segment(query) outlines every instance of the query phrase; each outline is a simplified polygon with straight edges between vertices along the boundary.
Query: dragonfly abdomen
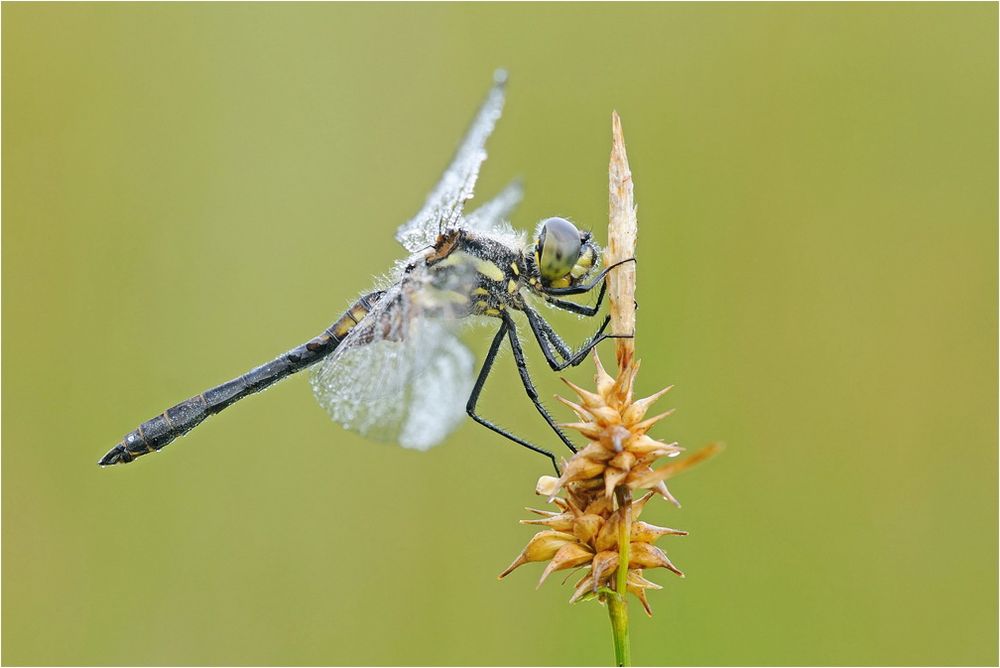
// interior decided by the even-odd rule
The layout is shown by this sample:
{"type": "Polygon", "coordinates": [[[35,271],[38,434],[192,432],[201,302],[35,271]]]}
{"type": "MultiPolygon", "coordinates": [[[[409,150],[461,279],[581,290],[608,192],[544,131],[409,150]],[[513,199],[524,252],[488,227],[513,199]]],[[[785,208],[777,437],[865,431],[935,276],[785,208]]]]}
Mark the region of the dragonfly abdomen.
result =
{"type": "Polygon", "coordinates": [[[380,291],[363,296],[319,336],[248,372],[237,378],[222,384],[169,408],[161,414],[145,422],[128,434],[99,461],[100,466],[128,463],[138,457],[161,449],[199,424],[210,415],[220,412],[240,399],[263,390],[286,377],[314,364],[333,352],[354,327],[360,322],[384,293],[380,291]]]}

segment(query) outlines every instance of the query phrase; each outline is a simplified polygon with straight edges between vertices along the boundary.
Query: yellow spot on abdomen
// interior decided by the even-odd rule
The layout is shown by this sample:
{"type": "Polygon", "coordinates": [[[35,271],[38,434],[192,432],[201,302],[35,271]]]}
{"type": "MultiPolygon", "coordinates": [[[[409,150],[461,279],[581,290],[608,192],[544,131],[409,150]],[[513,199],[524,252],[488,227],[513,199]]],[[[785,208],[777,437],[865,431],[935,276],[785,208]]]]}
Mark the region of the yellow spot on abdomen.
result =
{"type": "Polygon", "coordinates": [[[355,321],[350,318],[345,316],[340,319],[335,325],[332,330],[334,335],[339,339],[343,339],[356,325],[355,321]]]}

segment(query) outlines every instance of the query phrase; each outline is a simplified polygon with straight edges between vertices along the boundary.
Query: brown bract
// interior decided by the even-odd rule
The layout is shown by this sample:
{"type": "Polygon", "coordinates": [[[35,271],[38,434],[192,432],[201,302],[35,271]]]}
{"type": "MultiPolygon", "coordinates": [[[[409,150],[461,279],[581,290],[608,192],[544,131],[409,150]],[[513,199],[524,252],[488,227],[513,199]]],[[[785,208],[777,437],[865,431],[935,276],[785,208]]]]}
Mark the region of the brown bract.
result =
{"type": "MultiPolygon", "coordinates": [[[[618,534],[623,509],[612,510],[612,504],[601,493],[593,494],[594,489],[572,483],[566,490],[566,498],[556,497],[553,501],[560,511],[527,509],[543,517],[541,519],[521,520],[523,524],[541,525],[549,528],[535,535],[514,562],[499,575],[501,579],[523,564],[541,561],[549,561],[538,582],[539,587],[553,572],[582,567],[586,573],[576,583],[570,602],[591,599],[609,585],[619,566],[618,534]]],[[[665,535],[688,535],[684,531],[633,521],[630,533],[630,562],[628,566],[628,591],[637,596],[647,613],[653,614],[644,591],[649,588],[658,589],[662,587],[642,577],[644,569],[661,567],[683,576],[662,550],[652,543],[665,535]]],[[[637,519],[654,491],[631,503],[632,519],[637,519]]]]}
{"type": "MultiPolygon", "coordinates": [[[[609,164],[609,216],[608,243],[605,259],[608,267],[635,257],[638,231],[637,210],[634,198],[634,187],[619,116],[616,111],[612,113],[612,148],[609,164]]],[[[620,265],[608,275],[608,288],[612,333],[625,336],[636,333],[636,308],[635,304],[636,272],[636,263],[626,263],[620,265]]],[[[624,368],[634,355],[635,347],[635,338],[619,338],[616,342],[616,355],[620,368],[624,368]]]]}
{"type": "Polygon", "coordinates": [[[610,499],[616,486],[624,485],[633,490],[651,489],[678,505],[677,500],[671,495],[664,482],[676,468],[669,464],[655,470],[651,464],[662,457],[677,457],[683,450],[675,443],[665,443],[651,438],[647,432],[658,422],[671,414],[669,410],[652,417],[645,417],[653,404],[672,388],[668,387],[644,398],[633,401],[633,387],[640,362],[631,360],[615,379],[606,373],[596,352],[593,356],[597,371],[595,375],[596,392],[591,392],[563,379],[578,397],[578,402],[556,397],[577,415],[579,421],[560,425],[579,432],[588,439],[588,444],[569,461],[555,486],[557,490],[571,482],[602,478],[605,496],[610,499]]]}

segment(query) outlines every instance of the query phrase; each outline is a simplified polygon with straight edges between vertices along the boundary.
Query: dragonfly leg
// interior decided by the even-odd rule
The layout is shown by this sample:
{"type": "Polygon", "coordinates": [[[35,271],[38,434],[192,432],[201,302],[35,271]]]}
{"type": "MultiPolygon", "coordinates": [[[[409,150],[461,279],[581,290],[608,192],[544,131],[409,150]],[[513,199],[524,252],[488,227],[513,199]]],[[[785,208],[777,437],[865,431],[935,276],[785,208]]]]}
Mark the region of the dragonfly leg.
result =
{"type": "Polygon", "coordinates": [[[527,367],[522,347],[518,337],[515,323],[509,314],[505,313],[502,316],[507,326],[507,331],[518,371],[527,394],[538,411],[556,434],[571,451],[575,453],[576,449],[570,440],[559,428],[554,420],[539,400],[538,394],[530,377],[527,367]]]}
{"type": "Polygon", "coordinates": [[[478,423],[530,450],[546,456],[552,463],[557,475],[561,474],[554,454],[519,437],[480,416],[476,412],[477,403],[485,382],[491,371],[500,347],[510,327],[506,318],[501,325],[490,347],[483,365],[467,403],[466,410],[469,416],[478,423]]]}
{"type": "Polygon", "coordinates": [[[593,278],[590,282],[580,286],[565,288],[546,288],[542,291],[548,295],[573,295],[582,294],[591,291],[599,283],[604,280],[608,273],[613,269],[628,262],[636,262],[635,258],[629,258],[611,265],[607,267],[593,278]]]}
{"type": "Polygon", "coordinates": [[[529,322],[530,327],[550,367],[555,370],[561,362],[556,358],[556,354],[564,360],[570,359],[573,355],[572,350],[543,318],[539,313],[526,304],[523,310],[529,322]]]}
{"type": "Polygon", "coordinates": [[[607,288],[607,281],[602,281],[600,290],[596,301],[594,305],[590,306],[583,305],[549,296],[543,292],[544,297],[547,302],[560,309],[579,315],[591,317],[598,313],[602,304],[607,288]]]}
{"type": "Polygon", "coordinates": [[[592,336],[574,354],[547,322],[533,309],[527,307],[523,309],[533,333],[551,369],[555,371],[560,371],[570,366],[578,366],[593,348],[606,339],[619,338],[632,338],[632,335],[622,335],[604,334],[610,322],[610,316],[606,316],[596,333],[592,336]],[[553,345],[563,360],[558,360],[552,350],[553,345]]]}

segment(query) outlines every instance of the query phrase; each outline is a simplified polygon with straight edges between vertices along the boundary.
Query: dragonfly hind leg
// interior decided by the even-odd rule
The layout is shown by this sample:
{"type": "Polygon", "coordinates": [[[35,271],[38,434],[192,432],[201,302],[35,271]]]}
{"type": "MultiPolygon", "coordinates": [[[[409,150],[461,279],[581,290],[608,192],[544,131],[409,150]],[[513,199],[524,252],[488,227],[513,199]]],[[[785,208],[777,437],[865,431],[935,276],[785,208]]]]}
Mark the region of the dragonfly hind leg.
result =
{"type": "MultiPolygon", "coordinates": [[[[517,368],[526,393],[539,413],[564,444],[573,452],[578,451],[542,404],[529,372],[515,322],[507,312],[501,312],[502,323],[491,344],[467,404],[466,411],[471,418],[480,424],[526,448],[550,458],[557,475],[561,474],[554,454],[519,437],[479,415],[476,411],[478,400],[487,379],[492,370],[497,354],[505,336],[509,339],[517,368]]],[[[608,338],[623,338],[620,336],[603,334],[610,321],[607,317],[594,336],[577,352],[573,353],[544,320],[531,309],[524,309],[529,321],[550,366],[556,370],[578,365],[597,344],[608,338]],[[549,341],[550,336],[558,351],[565,361],[560,362],[553,353],[549,341]]]]}
{"type": "Polygon", "coordinates": [[[534,394],[533,402],[546,418],[549,423],[557,432],[565,443],[575,452],[575,449],[562,432],[558,430],[551,418],[537,400],[537,395],[529,378],[526,382],[527,372],[519,344],[513,344],[517,339],[508,316],[506,316],[493,340],[466,406],[466,411],[471,418],[480,424],[526,448],[547,457],[551,462],[557,475],[561,474],[554,454],[517,436],[503,428],[477,414],[476,408],[480,394],[491,371],[500,347],[505,337],[512,333],[511,340],[519,370],[526,387],[531,387],[530,397],[534,394]]]}
{"type": "Polygon", "coordinates": [[[576,449],[569,439],[558,426],[555,421],[541,403],[529,373],[515,323],[509,314],[504,313],[503,317],[507,327],[507,331],[516,365],[525,390],[535,407],[556,434],[571,451],[575,453],[576,449]]]}

